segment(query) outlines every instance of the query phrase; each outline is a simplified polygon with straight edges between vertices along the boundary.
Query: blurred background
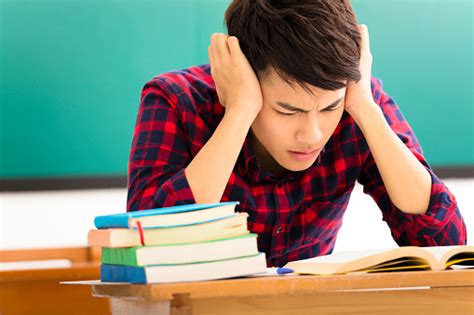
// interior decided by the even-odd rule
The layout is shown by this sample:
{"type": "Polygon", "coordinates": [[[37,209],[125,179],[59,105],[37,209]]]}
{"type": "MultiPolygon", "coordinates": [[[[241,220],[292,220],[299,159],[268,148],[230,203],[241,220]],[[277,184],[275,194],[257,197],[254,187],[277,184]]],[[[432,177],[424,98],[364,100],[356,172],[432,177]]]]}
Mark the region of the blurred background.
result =
{"type": "MultiPolygon", "coordinates": [[[[111,314],[109,299],[92,298],[90,286],[61,285],[59,281],[99,279],[100,249],[87,247],[87,232],[92,229],[94,216],[126,212],[126,183],[128,158],[142,87],[150,79],[163,72],[208,63],[207,49],[212,32],[226,32],[223,16],[229,0],[0,0],[0,314],[111,314]]],[[[467,226],[468,244],[474,244],[474,199],[473,28],[473,0],[352,0],[359,23],[368,24],[374,61],[372,74],[382,80],[384,89],[397,103],[414,130],[432,167],[454,194],[467,226]]],[[[397,247],[375,203],[357,184],[353,192],[333,252],[397,247]]]]}
{"type": "MultiPolygon", "coordinates": [[[[225,31],[223,16],[230,0],[91,1],[50,0],[46,1],[0,0],[0,248],[9,249],[86,245],[86,237],[96,215],[123,212],[126,208],[126,187],[127,163],[139,102],[140,91],[144,83],[160,73],[208,62],[207,50],[210,34],[225,31]]],[[[382,79],[384,90],[395,99],[420,141],[428,161],[455,194],[468,228],[468,243],[473,244],[474,231],[473,198],[474,187],[473,42],[473,0],[419,0],[415,1],[367,0],[353,0],[353,4],[359,23],[368,24],[374,61],[373,75],[382,79]]],[[[356,186],[334,251],[395,246],[380,212],[370,197],[363,195],[361,187],[356,186]],[[361,232],[360,226],[371,227],[361,232]]]]}

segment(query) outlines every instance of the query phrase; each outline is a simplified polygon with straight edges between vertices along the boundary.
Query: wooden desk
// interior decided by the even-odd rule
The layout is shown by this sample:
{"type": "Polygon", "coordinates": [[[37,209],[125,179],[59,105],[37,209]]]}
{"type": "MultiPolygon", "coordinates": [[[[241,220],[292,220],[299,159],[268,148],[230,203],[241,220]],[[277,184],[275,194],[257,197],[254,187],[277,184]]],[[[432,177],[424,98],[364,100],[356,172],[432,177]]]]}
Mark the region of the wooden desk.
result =
{"type": "Polygon", "coordinates": [[[35,314],[46,314],[51,315],[58,314],[110,314],[108,299],[95,299],[90,294],[90,288],[82,286],[62,286],[59,281],[96,279],[100,277],[100,248],[76,247],[74,248],[59,248],[12,250],[0,250],[0,262],[15,262],[35,260],[66,259],[72,263],[70,267],[45,269],[33,269],[0,271],[0,314],[4,315],[35,314]]]}
{"type": "Polygon", "coordinates": [[[119,284],[106,284],[96,283],[92,285],[92,295],[98,297],[111,297],[112,314],[171,314],[175,315],[192,314],[289,314],[293,315],[322,313],[341,314],[474,314],[474,269],[466,270],[393,272],[385,273],[343,275],[322,277],[314,276],[293,276],[231,279],[226,280],[186,283],[143,285],[119,284]]]}

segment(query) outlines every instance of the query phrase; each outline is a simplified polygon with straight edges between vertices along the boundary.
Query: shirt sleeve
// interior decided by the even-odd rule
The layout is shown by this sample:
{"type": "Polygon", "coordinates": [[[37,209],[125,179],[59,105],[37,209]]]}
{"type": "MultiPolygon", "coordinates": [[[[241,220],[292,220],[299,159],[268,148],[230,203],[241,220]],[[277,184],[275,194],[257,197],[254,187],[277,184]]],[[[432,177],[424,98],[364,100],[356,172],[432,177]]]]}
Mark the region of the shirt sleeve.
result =
{"type": "Polygon", "coordinates": [[[129,159],[128,170],[128,180],[127,211],[132,211],[155,208],[173,206],[183,204],[195,203],[195,199],[185,175],[184,170],[191,160],[188,142],[182,123],[179,118],[180,114],[176,105],[177,97],[173,93],[169,93],[165,80],[158,77],[149,82],[143,87],[141,95],[139,109],[136,122],[129,159]]]}
{"type": "Polygon", "coordinates": [[[389,226],[392,236],[399,246],[428,246],[461,245],[466,244],[466,226],[457,204],[455,197],[433,171],[423,155],[422,149],[417,138],[395,102],[382,89],[380,79],[372,78],[372,90],[374,99],[381,107],[385,117],[391,128],[429,172],[432,180],[431,192],[428,210],[425,214],[408,214],[403,212],[394,205],[390,199],[371,153],[364,164],[358,178],[358,182],[362,184],[364,193],[369,194],[374,200],[382,211],[383,219],[389,226]]]}

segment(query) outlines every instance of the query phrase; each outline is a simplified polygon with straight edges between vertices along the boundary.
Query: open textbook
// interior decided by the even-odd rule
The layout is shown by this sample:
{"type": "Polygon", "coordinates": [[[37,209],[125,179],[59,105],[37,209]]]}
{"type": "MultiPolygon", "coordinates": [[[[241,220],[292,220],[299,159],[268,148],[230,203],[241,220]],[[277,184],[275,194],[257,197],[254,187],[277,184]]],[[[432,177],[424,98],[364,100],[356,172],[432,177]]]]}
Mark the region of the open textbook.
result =
{"type": "Polygon", "coordinates": [[[462,265],[474,267],[474,246],[458,245],[460,246],[446,246],[424,247],[408,246],[391,249],[379,250],[355,251],[343,252],[296,261],[289,262],[283,267],[291,269],[296,273],[322,275],[341,274],[359,272],[403,271],[404,270],[433,270],[437,271],[446,269],[453,265],[462,265]]]}

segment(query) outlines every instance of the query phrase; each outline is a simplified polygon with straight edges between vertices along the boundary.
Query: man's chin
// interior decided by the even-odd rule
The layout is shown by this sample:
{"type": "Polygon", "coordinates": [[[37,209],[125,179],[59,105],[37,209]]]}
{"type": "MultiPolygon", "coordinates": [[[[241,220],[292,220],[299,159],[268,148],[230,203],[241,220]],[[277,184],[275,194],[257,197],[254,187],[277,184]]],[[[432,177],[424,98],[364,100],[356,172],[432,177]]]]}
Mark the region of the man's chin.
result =
{"type": "Polygon", "coordinates": [[[304,171],[308,169],[313,165],[315,161],[310,161],[312,162],[308,162],[290,163],[286,164],[288,165],[282,166],[289,171],[298,172],[304,171]]]}

